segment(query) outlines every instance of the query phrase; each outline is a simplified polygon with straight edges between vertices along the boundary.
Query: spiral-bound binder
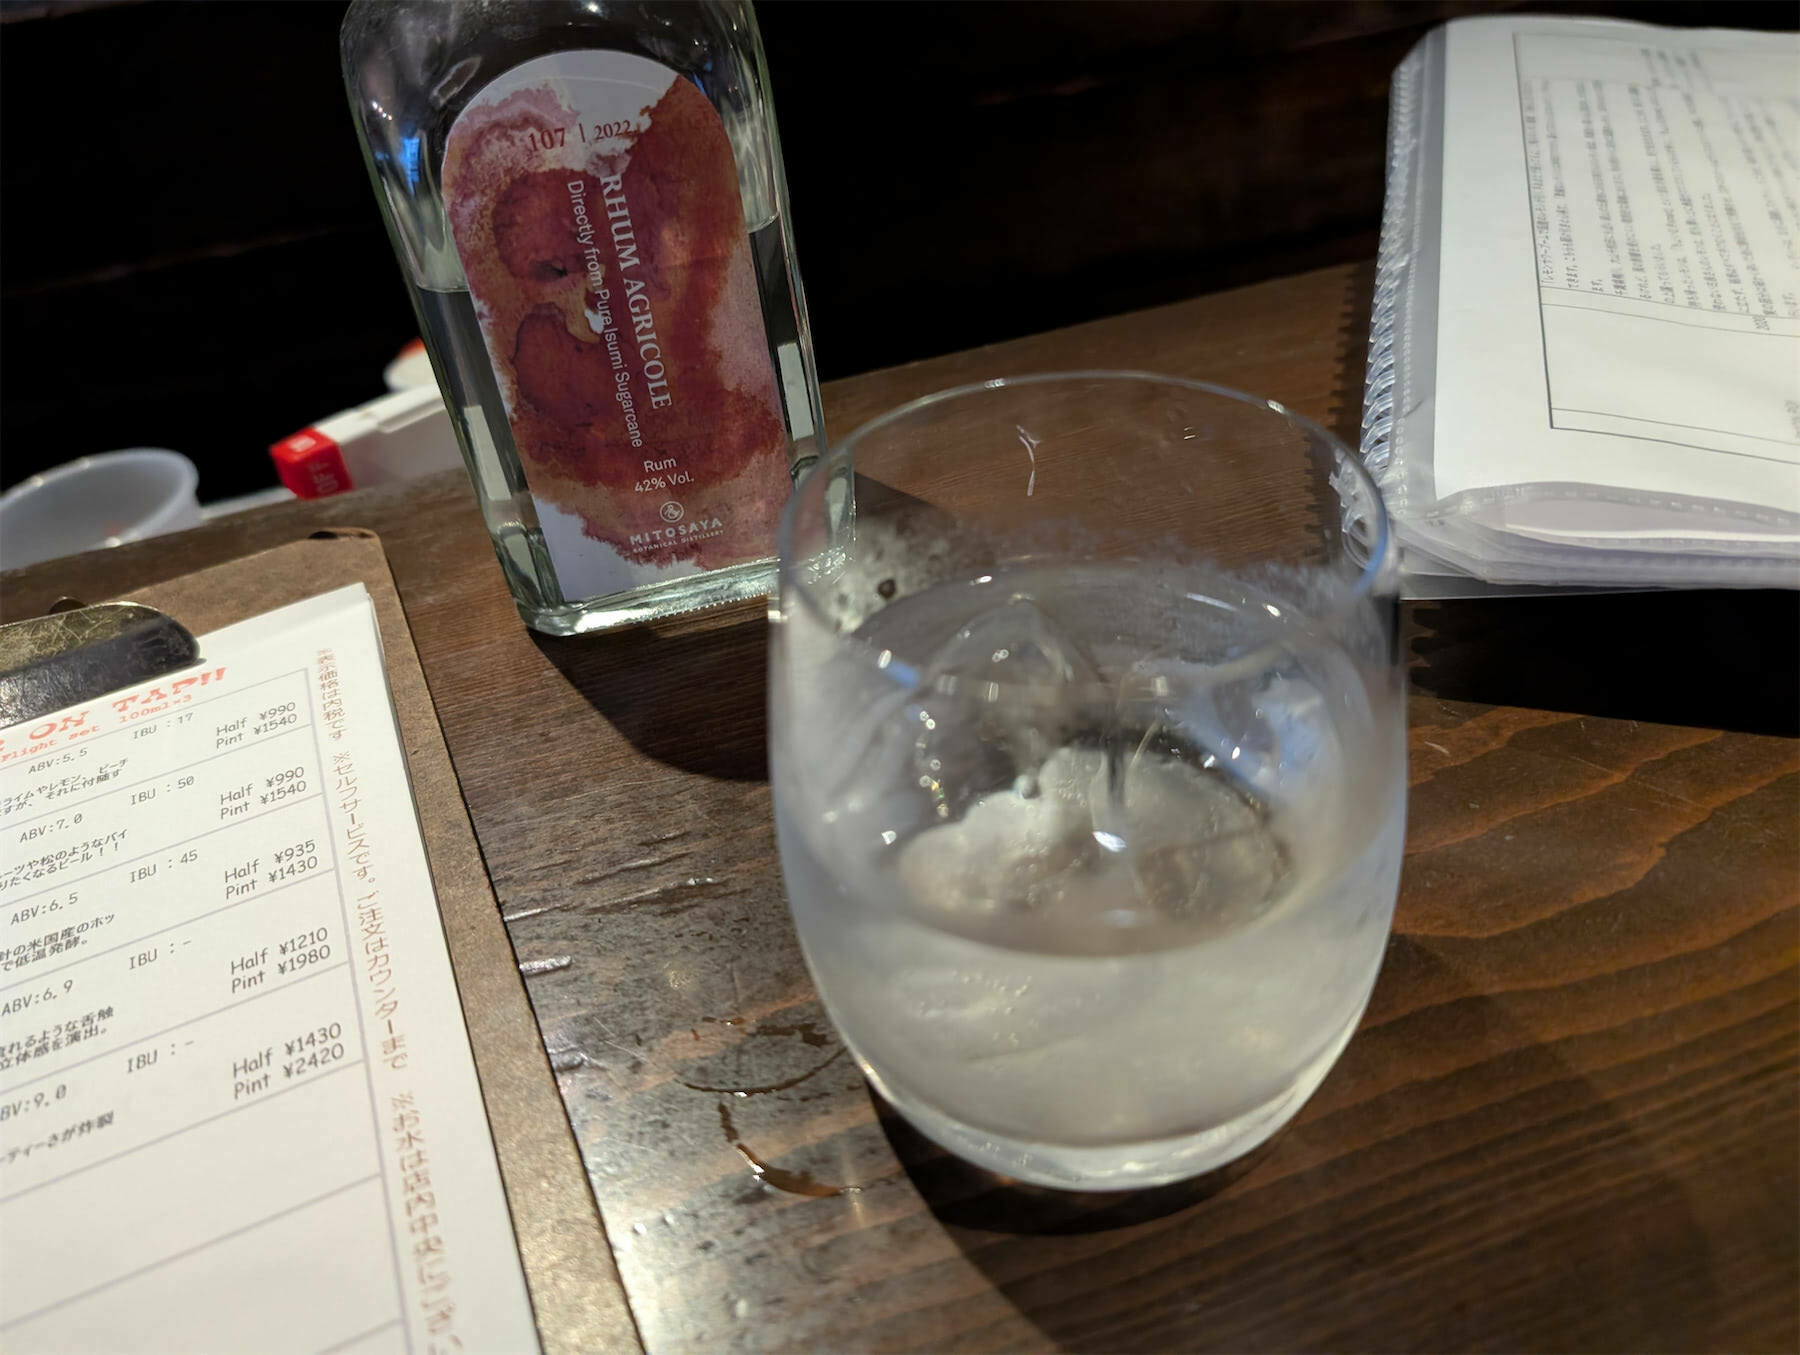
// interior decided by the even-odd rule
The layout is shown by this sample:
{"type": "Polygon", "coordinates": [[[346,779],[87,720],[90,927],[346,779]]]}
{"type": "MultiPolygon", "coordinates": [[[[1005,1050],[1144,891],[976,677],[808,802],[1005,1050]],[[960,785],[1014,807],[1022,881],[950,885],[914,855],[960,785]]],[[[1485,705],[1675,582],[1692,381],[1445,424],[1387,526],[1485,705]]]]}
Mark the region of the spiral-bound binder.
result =
{"type": "Polygon", "coordinates": [[[1528,17],[1459,20],[1429,33],[1393,74],[1385,202],[1371,317],[1360,450],[1394,518],[1408,592],[1417,597],[1544,587],[1800,586],[1800,177],[1800,108],[1791,83],[1800,44],[1793,36],[1528,17]]]}

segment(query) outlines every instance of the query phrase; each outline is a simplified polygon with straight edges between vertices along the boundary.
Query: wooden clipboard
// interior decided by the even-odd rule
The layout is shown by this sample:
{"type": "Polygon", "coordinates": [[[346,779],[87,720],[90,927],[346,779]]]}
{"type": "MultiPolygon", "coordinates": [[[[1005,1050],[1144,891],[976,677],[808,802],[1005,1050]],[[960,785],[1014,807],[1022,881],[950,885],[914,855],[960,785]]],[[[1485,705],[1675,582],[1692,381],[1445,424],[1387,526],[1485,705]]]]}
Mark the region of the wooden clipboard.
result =
{"type": "Polygon", "coordinates": [[[547,1352],[642,1351],[621,1281],[485,868],[383,548],[373,531],[344,527],[124,594],[118,600],[146,604],[176,619],[196,635],[356,582],[366,586],[378,619],[386,671],[466,1025],[542,1347],[547,1352]]]}

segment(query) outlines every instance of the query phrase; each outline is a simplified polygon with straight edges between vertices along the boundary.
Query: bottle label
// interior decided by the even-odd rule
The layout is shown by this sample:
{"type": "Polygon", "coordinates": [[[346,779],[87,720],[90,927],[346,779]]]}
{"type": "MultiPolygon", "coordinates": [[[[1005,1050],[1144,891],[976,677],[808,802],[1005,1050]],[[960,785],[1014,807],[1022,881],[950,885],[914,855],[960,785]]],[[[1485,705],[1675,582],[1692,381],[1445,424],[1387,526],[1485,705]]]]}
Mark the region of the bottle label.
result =
{"type": "Polygon", "coordinates": [[[773,555],[775,524],[789,487],[786,429],[763,321],[733,155],[721,117],[696,86],[659,62],[620,52],[578,49],[532,59],[494,80],[458,115],[447,138],[442,187],[453,236],[552,564],[567,599],[593,597],[773,555]]]}

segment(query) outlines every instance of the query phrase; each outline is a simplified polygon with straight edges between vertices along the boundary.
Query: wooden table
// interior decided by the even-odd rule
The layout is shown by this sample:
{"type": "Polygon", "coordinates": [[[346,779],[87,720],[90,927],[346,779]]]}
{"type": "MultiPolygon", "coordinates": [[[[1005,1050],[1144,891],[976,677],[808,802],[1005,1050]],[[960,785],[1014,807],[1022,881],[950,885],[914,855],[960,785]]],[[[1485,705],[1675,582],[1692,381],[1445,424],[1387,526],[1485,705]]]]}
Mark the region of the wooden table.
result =
{"type": "MultiPolygon", "coordinates": [[[[642,1342],[649,1350],[1792,1350],[1800,1340],[1800,1162],[1797,790],[1795,600],[1791,595],[1691,595],[1412,606],[1408,611],[1412,800],[1397,929],[1361,1033],[1299,1120],[1247,1163],[1193,1187],[1087,1200],[1010,1187],[947,1158],[877,1106],[816,1001],[785,912],[765,783],[763,620],[743,613],[665,630],[556,642],[517,622],[463,479],[453,475],[222,520],[184,535],[38,567],[4,580],[5,612],[16,617],[66,594],[97,598],[334,524],[371,526],[384,538],[461,783],[586,1161],[642,1342]]],[[[835,430],[930,388],[1022,370],[1120,365],[1189,374],[1268,394],[1355,437],[1370,272],[1331,269],[837,383],[825,400],[835,430]]]]}

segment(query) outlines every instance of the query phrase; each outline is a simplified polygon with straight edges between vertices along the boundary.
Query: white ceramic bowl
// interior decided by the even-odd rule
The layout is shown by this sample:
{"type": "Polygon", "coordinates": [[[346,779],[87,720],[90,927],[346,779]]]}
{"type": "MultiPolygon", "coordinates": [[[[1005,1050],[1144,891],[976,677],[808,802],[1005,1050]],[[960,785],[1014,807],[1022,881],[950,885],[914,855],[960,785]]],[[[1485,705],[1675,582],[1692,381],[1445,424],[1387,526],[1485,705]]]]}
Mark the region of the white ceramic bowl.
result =
{"type": "Polygon", "coordinates": [[[198,470],[186,456],[164,449],[138,448],[87,456],[32,476],[0,495],[0,568],[8,569],[87,550],[182,530],[203,520],[197,497],[198,470]]]}

